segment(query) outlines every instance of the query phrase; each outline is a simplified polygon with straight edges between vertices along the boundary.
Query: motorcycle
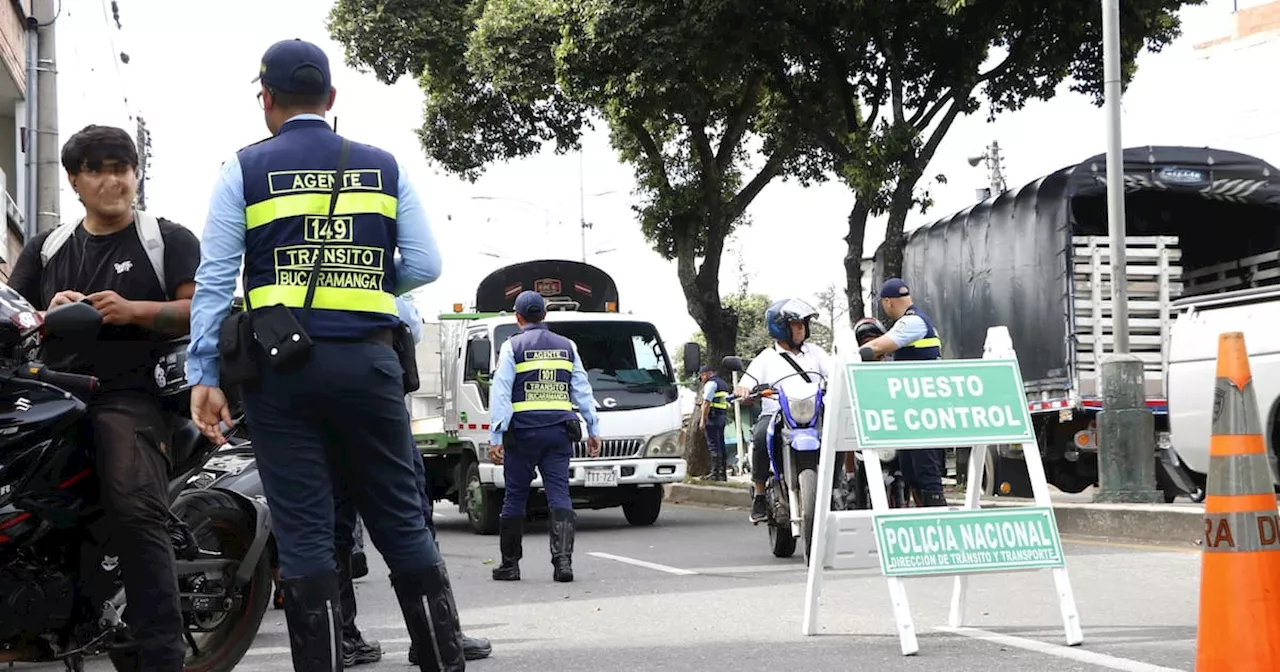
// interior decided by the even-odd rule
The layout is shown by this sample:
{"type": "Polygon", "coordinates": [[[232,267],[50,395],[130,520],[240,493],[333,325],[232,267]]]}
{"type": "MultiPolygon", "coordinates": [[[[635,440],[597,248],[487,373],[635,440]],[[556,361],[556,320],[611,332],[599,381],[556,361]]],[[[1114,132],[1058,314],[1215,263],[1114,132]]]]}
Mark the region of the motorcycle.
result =
{"type": "MultiPolygon", "coordinates": [[[[881,463],[883,483],[890,508],[906,508],[908,504],[907,489],[897,449],[882,449],[875,451],[881,463]]],[[[872,508],[864,456],[859,450],[855,455],[855,470],[848,484],[851,491],[846,498],[858,510],[868,510],[872,508]]],[[[855,326],[854,332],[859,348],[885,334],[884,328],[873,318],[862,318],[855,326]]]]}
{"type": "MultiPolygon", "coordinates": [[[[780,410],[768,427],[766,444],[772,472],[765,489],[770,546],[775,557],[785,558],[793,556],[798,541],[803,542],[803,557],[808,565],[813,531],[818,478],[818,461],[821,444],[821,423],[824,409],[823,400],[826,377],[815,371],[798,371],[771,384],[756,384],[749,396],[754,399],[776,396],[780,405],[780,410]],[[820,379],[810,395],[789,397],[780,387],[780,383],[795,376],[808,376],[820,379]]],[[[740,357],[730,356],[721,361],[724,368],[747,376],[740,357]]],[[[730,397],[730,402],[740,398],[735,395],[730,397]]]]}
{"type": "MultiPolygon", "coordinates": [[[[115,542],[98,497],[96,478],[85,441],[86,398],[98,387],[96,377],[52,371],[33,356],[45,338],[57,338],[91,347],[102,325],[102,315],[88,303],[71,303],[40,314],[12,289],[0,282],[0,454],[0,662],[63,662],[67,671],[83,671],[85,659],[106,652],[111,658],[126,655],[131,643],[123,613],[127,604],[115,542]]],[[[188,649],[185,669],[212,672],[232,671],[252,645],[271,596],[270,560],[265,550],[269,536],[269,515],[264,505],[224,488],[183,491],[188,480],[200,471],[217,449],[189,421],[173,410],[174,434],[171,447],[169,530],[174,547],[188,649]]],[[[172,368],[182,369],[180,344],[155,368],[158,385],[173,390],[172,368]]]]}

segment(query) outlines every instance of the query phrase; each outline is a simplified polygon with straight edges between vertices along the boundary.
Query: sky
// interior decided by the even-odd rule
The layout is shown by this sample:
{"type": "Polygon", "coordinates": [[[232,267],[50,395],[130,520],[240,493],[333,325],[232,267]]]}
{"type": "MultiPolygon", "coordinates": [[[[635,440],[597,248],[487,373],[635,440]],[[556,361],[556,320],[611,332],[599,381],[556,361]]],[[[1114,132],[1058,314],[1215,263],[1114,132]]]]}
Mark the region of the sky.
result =
{"type": "MultiPolygon", "coordinates": [[[[117,125],[133,133],[141,115],[152,135],[152,158],[146,192],[148,211],[183,224],[200,234],[218,167],[238,149],[268,135],[252,82],[263,50],[279,39],[303,38],[319,45],[329,54],[338,99],[331,113],[343,135],[387,149],[399,157],[424,200],[445,262],[443,278],[415,293],[415,304],[428,317],[457,303],[471,304],[477,281],[500,266],[533,258],[582,259],[581,215],[594,226],[586,232],[587,260],[612,274],[619,287],[621,310],[654,322],[673,353],[698,328],[688,314],[673,263],[665,261],[644,242],[632,214],[634,179],[629,167],[617,161],[603,130],[589,134],[580,153],[558,156],[548,149],[536,157],[492,166],[476,184],[448,175],[427,160],[413,131],[421,125],[423,96],[411,78],[387,86],[349,67],[324,27],[330,0],[221,0],[215,3],[150,0],[118,0],[121,28],[110,17],[109,0],[65,1],[57,21],[60,142],[88,123],[117,125]],[[587,195],[579,212],[579,191],[587,195]]],[[[1280,39],[1250,40],[1198,52],[1192,45],[1232,33],[1232,7],[1260,4],[1260,0],[1213,0],[1182,12],[1184,36],[1161,53],[1141,55],[1137,77],[1125,94],[1122,137],[1125,147],[1153,144],[1207,146],[1243,152],[1280,164],[1279,96],[1270,85],[1280,50],[1280,39]]],[[[988,120],[986,111],[955,121],[919,186],[930,188],[935,207],[908,218],[908,230],[973,205],[976,190],[990,184],[986,166],[967,163],[995,139],[1000,144],[1006,183],[1011,189],[1106,150],[1104,110],[1064,87],[1057,98],[988,120]],[[947,184],[931,183],[938,173],[946,176],[947,184]]],[[[853,196],[835,182],[809,188],[777,180],[765,188],[747,211],[752,224],[733,236],[722,267],[722,293],[732,293],[740,285],[739,254],[746,268],[750,291],[809,299],[829,284],[843,285],[844,231],[853,196]]],[[[61,202],[63,220],[82,216],[82,207],[64,183],[61,202]]],[[[883,242],[884,218],[868,223],[867,252],[883,242]]]]}

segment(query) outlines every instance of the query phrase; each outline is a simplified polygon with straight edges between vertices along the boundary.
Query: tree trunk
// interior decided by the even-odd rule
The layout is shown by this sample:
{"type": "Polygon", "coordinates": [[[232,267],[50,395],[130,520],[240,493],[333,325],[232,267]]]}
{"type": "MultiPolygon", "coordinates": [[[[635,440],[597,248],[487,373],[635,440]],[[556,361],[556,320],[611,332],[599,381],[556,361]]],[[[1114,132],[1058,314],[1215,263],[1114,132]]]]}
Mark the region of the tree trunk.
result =
{"type": "MultiPolygon", "coordinates": [[[[858,198],[848,216],[848,232],[845,238],[847,249],[844,261],[847,281],[845,291],[848,310],[848,316],[851,327],[865,315],[862,281],[862,258],[864,254],[865,232],[869,211],[864,199],[858,198]]],[[[835,333],[833,320],[831,332],[835,333]]]]}
{"type": "MultiPolygon", "coordinates": [[[[900,180],[891,197],[888,220],[886,228],[883,257],[884,258],[884,278],[901,277],[905,241],[904,232],[905,222],[912,204],[912,194],[917,180],[904,176],[900,180]]],[[[902,278],[910,286],[912,279],[902,278]]]]}
{"type": "MultiPolygon", "coordinates": [[[[736,318],[729,325],[726,319],[715,330],[702,326],[707,345],[705,364],[715,367],[718,374],[726,380],[731,380],[731,374],[720,367],[721,360],[726,356],[737,354],[735,350],[737,331],[736,318]]],[[[690,421],[684,446],[685,458],[687,462],[687,472],[690,476],[703,477],[711,473],[710,457],[705,435],[698,427],[701,408],[699,405],[690,421]]],[[[732,316],[730,312],[721,308],[722,313],[732,316]]]]}

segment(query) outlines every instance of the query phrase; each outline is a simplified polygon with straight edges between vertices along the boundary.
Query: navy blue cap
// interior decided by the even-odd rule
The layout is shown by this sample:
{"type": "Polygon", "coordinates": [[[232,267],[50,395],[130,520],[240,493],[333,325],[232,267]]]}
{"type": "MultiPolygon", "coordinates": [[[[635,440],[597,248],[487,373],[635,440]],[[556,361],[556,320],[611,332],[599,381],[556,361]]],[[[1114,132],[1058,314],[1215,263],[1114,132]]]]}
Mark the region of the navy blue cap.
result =
{"type": "Polygon", "coordinates": [[[299,39],[281,41],[272,45],[263,55],[259,75],[253,82],[261,81],[265,85],[273,89],[288,93],[321,95],[328,93],[331,88],[331,76],[328,57],[317,45],[299,39]]]}
{"type": "Polygon", "coordinates": [[[527,319],[535,319],[539,318],[545,314],[545,305],[543,297],[537,291],[526,290],[517,297],[514,305],[516,313],[527,319]]]}
{"type": "Polygon", "coordinates": [[[879,298],[898,298],[910,296],[910,290],[906,283],[900,278],[889,278],[882,286],[879,293],[879,298]]]}
{"type": "Polygon", "coordinates": [[[715,369],[709,365],[702,365],[699,372],[700,374],[705,373],[714,373],[715,369]]]}

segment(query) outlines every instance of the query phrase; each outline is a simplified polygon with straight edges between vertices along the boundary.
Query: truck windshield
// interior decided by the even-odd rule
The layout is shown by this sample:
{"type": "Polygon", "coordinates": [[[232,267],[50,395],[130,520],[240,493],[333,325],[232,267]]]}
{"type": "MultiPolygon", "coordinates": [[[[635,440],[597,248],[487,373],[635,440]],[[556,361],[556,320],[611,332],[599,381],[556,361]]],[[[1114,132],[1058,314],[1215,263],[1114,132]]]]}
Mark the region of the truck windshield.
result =
{"type": "MultiPolygon", "coordinates": [[[[575,341],[601,411],[621,410],[667,405],[678,398],[666,351],[654,327],[646,322],[625,322],[547,321],[549,330],[575,341]]],[[[495,327],[493,347],[495,354],[504,342],[520,330],[515,324],[495,327]]]]}

